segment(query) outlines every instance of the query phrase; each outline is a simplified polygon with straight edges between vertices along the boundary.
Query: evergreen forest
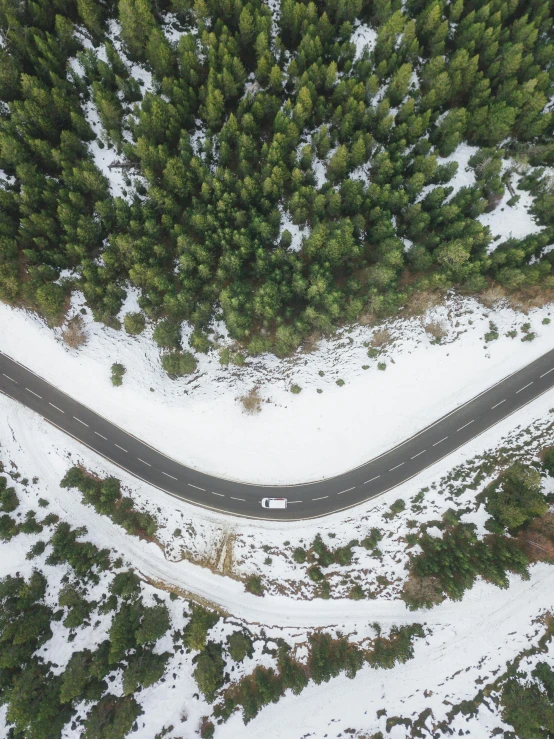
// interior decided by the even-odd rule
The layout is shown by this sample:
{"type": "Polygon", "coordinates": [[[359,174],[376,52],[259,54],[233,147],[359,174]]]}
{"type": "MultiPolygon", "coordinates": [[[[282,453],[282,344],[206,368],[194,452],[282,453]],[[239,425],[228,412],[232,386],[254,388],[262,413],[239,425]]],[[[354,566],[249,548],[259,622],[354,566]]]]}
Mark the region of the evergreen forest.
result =
{"type": "Polygon", "coordinates": [[[157,324],[154,338],[162,348],[180,349],[180,323],[192,323],[191,349],[206,352],[214,319],[224,321],[231,337],[252,354],[271,351],[285,357],[312,333],[327,333],[341,323],[393,316],[413,295],[451,289],[477,295],[494,283],[510,294],[553,290],[554,195],[550,168],[554,165],[553,112],[554,4],[548,0],[257,0],[0,0],[0,299],[34,309],[53,323],[63,320],[72,290],[81,289],[96,320],[119,328],[118,314],[130,285],[140,290],[140,311],[124,323],[129,333],[140,333],[148,320],[157,324]],[[478,216],[494,210],[508,189],[512,206],[520,196],[514,186],[533,195],[532,213],[541,230],[523,238],[498,241],[478,216]],[[472,186],[453,187],[459,150],[471,147],[472,186]],[[112,173],[123,185],[118,189],[110,182],[112,173]]]}

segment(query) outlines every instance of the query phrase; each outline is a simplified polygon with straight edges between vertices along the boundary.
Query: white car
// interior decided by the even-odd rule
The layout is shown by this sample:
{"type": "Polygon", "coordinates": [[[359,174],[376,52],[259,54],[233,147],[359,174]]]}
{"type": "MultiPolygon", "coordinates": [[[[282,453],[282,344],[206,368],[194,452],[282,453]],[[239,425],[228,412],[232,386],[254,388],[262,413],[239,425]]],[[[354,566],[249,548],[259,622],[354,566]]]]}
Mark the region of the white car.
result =
{"type": "Polygon", "coordinates": [[[287,509],[287,498],[263,498],[261,502],[262,507],[269,509],[287,509]]]}

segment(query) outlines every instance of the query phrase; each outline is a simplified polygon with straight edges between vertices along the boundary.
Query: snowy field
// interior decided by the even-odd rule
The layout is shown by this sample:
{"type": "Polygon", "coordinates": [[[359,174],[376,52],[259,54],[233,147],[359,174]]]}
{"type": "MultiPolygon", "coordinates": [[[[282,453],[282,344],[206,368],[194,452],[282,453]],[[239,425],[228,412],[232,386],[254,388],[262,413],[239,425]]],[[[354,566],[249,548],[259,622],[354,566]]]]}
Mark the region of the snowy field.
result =
{"type": "MultiPolygon", "coordinates": [[[[87,309],[84,318],[89,341],[81,349],[70,349],[61,340],[61,329],[49,329],[37,316],[0,303],[0,349],[99,413],[180,462],[214,475],[252,482],[287,484],[330,477],[363,463],[407,437],[554,347],[554,323],[546,323],[552,307],[531,310],[528,316],[504,306],[489,310],[475,300],[451,296],[444,305],[430,309],[423,318],[399,319],[378,327],[359,326],[339,331],[335,338],[321,341],[312,353],[300,352],[285,361],[269,355],[246,360],[244,367],[221,366],[217,350],[199,356],[198,370],[194,375],[173,381],[161,370],[159,352],[151,337],[151,326],[138,338],[94,322],[87,309]],[[256,386],[263,401],[260,414],[246,415],[239,399],[256,386]],[[118,361],[128,369],[121,387],[112,387],[109,368],[118,361]],[[368,358],[368,345],[378,338],[381,344],[378,358],[368,358]],[[486,345],[483,338],[493,322],[500,337],[486,345]],[[528,322],[536,339],[523,342],[522,326],[528,322]],[[426,329],[438,329],[445,335],[439,344],[426,329]],[[289,391],[294,383],[303,388],[297,396],[289,391]],[[378,363],[386,364],[385,372],[378,369],[378,363]],[[505,335],[515,330],[515,338],[505,335]]],[[[136,308],[136,294],[130,293],[120,317],[136,308]]],[[[220,326],[214,328],[220,347],[229,344],[220,326]]],[[[69,316],[83,307],[77,292],[69,316]]]]}

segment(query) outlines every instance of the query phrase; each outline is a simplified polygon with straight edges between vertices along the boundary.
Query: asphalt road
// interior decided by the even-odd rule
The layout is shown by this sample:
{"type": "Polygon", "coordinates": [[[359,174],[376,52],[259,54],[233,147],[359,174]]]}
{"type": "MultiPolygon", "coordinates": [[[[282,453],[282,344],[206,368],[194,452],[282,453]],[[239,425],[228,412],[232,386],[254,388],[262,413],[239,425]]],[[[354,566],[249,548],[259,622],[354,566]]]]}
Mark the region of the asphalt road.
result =
{"type": "Polygon", "coordinates": [[[200,506],[239,516],[279,520],[297,520],[321,516],[354,506],[394,488],[452,452],[554,386],[554,349],[527,366],[498,383],[396,447],[359,467],[338,476],[311,483],[288,486],[272,486],[252,485],[215,477],[187,467],[166,456],[73,399],[8,356],[0,353],[0,392],[20,402],[60,429],[136,477],[170,494],[200,506]],[[260,502],[263,497],[287,497],[287,510],[264,510],[260,502]]]}

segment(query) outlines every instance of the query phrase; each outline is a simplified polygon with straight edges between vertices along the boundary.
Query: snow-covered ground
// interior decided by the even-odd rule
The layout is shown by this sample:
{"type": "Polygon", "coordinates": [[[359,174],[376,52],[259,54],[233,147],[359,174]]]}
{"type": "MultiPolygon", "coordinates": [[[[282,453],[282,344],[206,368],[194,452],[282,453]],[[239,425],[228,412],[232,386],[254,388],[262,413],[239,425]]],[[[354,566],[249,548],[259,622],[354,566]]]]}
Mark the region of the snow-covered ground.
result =
{"type": "MultiPolygon", "coordinates": [[[[89,342],[80,349],[70,349],[60,340],[61,329],[50,330],[37,316],[0,303],[0,349],[91,408],[181,462],[216,475],[253,482],[287,484],[333,476],[358,465],[389,448],[553,347],[554,323],[544,324],[552,308],[532,309],[527,316],[506,306],[489,310],[475,300],[451,297],[444,305],[430,309],[423,318],[399,319],[378,327],[362,326],[341,329],[334,338],[321,340],[314,352],[301,352],[283,361],[269,355],[247,360],[244,367],[220,366],[217,350],[200,356],[198,370],[193,376],[171,381],[160,368],[159,351],[151,339],[151,325],[141,337],[132,337],[94,322],[88,311],[84,317],[89,342]],[[246,415],[239,399],[256,385],[263,400],[260,414],[246,415]],[[109,368],[116,361],[128,368],[122,387],[112,387],[109,368]],[[486,345],[483,339],[491,321],[497,326],[500,338],[486,345]],[[368,358],[368,347],[377,335],[382,344],[380,357],[368,358]],[[521,326],[529,322],[536,340],[522,343],[521,326]],[[425,329],[438,326],[446,333],[440,344],[425,329]],[[294,383],[303,388],[297,396],[289,391],[294,383]],[[505,335],[511,330],[518,332],[514,339],[505,335]],[[378,363],[386,363],[386,371],[378,370],[378,363]]],[[[121,314],[136,309],[136,295],[131,291],[121,314]]],[[[81,306],[79,293],[74,296],[72,314],[81,306]]]]}

